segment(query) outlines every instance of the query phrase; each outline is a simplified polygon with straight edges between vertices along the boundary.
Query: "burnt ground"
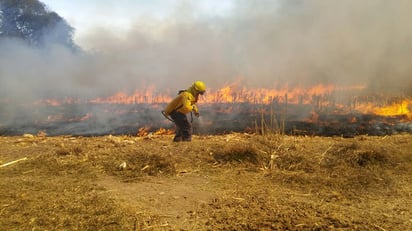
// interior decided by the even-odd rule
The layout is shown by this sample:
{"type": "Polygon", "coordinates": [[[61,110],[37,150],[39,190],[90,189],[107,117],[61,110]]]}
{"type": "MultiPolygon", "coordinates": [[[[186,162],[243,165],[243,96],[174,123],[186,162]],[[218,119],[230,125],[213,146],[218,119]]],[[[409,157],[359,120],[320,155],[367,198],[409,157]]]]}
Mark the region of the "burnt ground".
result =
{"type": "Polygon", "coordinates": [[[78,137],[64,136],[49,137],[32,135],[0,137],[0,230],[412,230],[412,136],[408,134],[387,136],[356,136],[352,138],[269,135],[262,136],[238,133],[224,135],[195,136],[191,143],[171,143],[172,135],[122,136],[78,137]],[[20,161],[4,166],[14,160],[20,161]]]}
{"type": "MultiPolygon", "coordinates": [[[[224,134],[234,132],[259,132],[260,128],[267,128],[290,135],[325,136],[335,136],[352,137],[362,135],[372,135],[381,136],[407,133],[412,134],[412,124],[411,115],[406,114],[391,116],[385,116],[361,113],[347,108],[343,109],[339,106],[333,105],[326,107],[320,107],[315,104],[284,104],[274,103],[269,105],[246,103],[213,103],[202,105],[202,116],[198,119],[190,116],[193,121],[195,134],[201,135],[216,134],[224,134]]],[[[60,136],[68,134],[75,136],[103,136],[108,134],[117,135],[135,135],[139,129],[145,128],[151,131],[156,131],[163,128],[174,129],[174,124],[168,120],[161,114],[161,110],[166,107],[166,104],[95,104],[88,103],[70,104],[63,104],[58,106],[46,105],[30,105],[13,107],[11,105],[0,102],[0,131],[0,136],[18,136],[27,133],[37,134],[40,130],[50,136],[60,136]]]]}

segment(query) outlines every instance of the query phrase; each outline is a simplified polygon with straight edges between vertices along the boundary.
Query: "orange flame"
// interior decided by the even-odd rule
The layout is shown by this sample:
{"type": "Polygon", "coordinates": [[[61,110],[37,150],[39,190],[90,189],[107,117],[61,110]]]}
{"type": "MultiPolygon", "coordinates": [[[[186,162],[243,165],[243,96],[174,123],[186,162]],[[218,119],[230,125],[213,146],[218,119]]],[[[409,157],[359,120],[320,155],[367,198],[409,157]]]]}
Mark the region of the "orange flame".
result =
{"type": "MultiPolygon", "coordinates": [[[[297,87],[292,89],[286,87],[279,89],[261,88],[251,89],[244,87],[240,88],[235,84],[229,84],[217,90],[210,90],[201,98],[200,103],[248,103],[269,104],[276,101],[276,102],[303,103],[309,103],[312,96],[328,94],[337,90],[342,90],[332,85],[318,85],[308,88],[297,87]]],[[[148,103],[152,104],[161,103],[167,103],[171,101],[174,96],[162,94],[156,94],[153,86],[143,91],[136,90],[133,94],[129,95],[123,92],[119,92],[114,95],[104,98],[98,98],[88,101],[91,103],[105,103],[128,104],[133,104],[148,103]]],[[[353,87],[351,88],[345,88],[345,90],[355,89],[360,87],[353,87]]]]}
{"type": "Polygon", "coordinates": [[[159,103],[163,103],[168,102],[172,100],[172,97],[171,97],[167,95],[157,94],[155,93],[155,89],[152,85],[152,87],[149,87],[145,90],[136,90],[133,94],[129,95],[123,92],[119,92],[112,96],[110,96],[106,98],[98,98],[90,100],[90,103],[105,103],[126,104],[131,104],[152,103],[150,104],[159,103]]]}
{"type": "MultiPolygon", "coordinates": [[[[208,90],[206,94],[201,97],[200,103],[243,103],[264,104],[268,104],[276,102],[297,103],[312,103],[314,96],[326,95],[338,91],[343,91],[358,90],[364,88],[363,86],[356,86],[343,88],[339,88],[333,85],[323,85],[321,84],[307,88],[299,87],[291,88],[285,87],[276,89],[268,88],[256,88],[238,87],[238,84],[233,83],[216,90],[208,90]]],[[[85,103],[104,104],[104,103],[111,104],[152,104],[167,103],[171,101],[175,95],[160,94],[155,91],[155,87],[151,86],[144,90],[137,90],[131,94],[128,94],[124,92],[119,92],[113,95],[104,98],[102,97],[84,101],[85,103]]],[[[34,102],[35,105],[42,104],[56,106],[66,104],[81,103],[79,99],[68,98],[63,100],[51,99],[45,99],[34,102]]]]}
{"type": "MultiPolygon", "coordinates": [[[[408,99],[398,100],[394,103],[388,104],[378,100],[370,101],[355,97],[355,101],[348,103],[347,100],[349,96],[354,96],[366,87],[361,85],[338,87],[334,85],[326,85],[320,84],[310,87],[295,87],[291,88],[287,86],[279,88],[255,88],[239,87],[240,83],[237,82],[228,84],[217,90],[210,89],[199,99],[199,104],[228,103],[240,103],[263,104],[269,105],[274,103],[295,104],[304,104],[313,105],[318,108],[333,106],[334,113],[344,113],[353,110],[363,113],[370,113],[385,116],[406,115],[412,119],[412,113],[410,109],[412,106],[412,99],[408,99]],[[337,101],[336,95],[347,96],[337,101]]],[[[67,98],[61,101],[54,99],[48,99],[34,102],[37,104],[44,104],[54,106],[58,106],[64,104],[81,103],[108,104],[151,104],[155,107],[161,107],[161,104],[168,103],[176,96],[177,92],[171,95],[158,93],[155,87],[151,86],[143,90],[137,90],[130,94],[123,92],[119,92],[109,97],[80,101],[79,99],[67,98]]],[[[92,115],[87,114],[81,120],[89,119],[92,115]]],[[[49,120],[53,120],[57,118],[49,118],[49,120]]]]}
{"type": "Polygon", "coordinates": [[[379,115],[384,116],[390,116],[407,115],[407,116],[412,118],[412,112],[408,109],[411,107],[412,103],[412,99],[405,99],[400,102],[395,102],[390,104],[386,106],[377,106],[371,103],[366,103],[356,106],[356,110],[363,112],[379,115]]]}
{"type": "Polygon", "coordinates": [[[411,115],[411,113],[409,109],[409,105],[411,105],[411,102],[412,100],[405,100],[407,99],[403,100],[399,103],[394,103],[388,106],[374,109],[374,113],[380,115],[385,116],[404,115],[411,115]]]}
{"type": "Polygon", "coordinates": [[[330,93],[338,89],[333,85],[324,85],[320,84],[312,87],[307,88],[297,87],[290,89],[286,87],[279,89],[261,88],[253,89],[249,89],[245,87],[238,89],[236,85],[232,84],[224,87],[216,91],[212,91],[208,93],[203,97],[201,102],[210,103],[246,103],[269,104],[275,102],[302,103],[309,103],[313,95],[322,95],[330,93]]]}

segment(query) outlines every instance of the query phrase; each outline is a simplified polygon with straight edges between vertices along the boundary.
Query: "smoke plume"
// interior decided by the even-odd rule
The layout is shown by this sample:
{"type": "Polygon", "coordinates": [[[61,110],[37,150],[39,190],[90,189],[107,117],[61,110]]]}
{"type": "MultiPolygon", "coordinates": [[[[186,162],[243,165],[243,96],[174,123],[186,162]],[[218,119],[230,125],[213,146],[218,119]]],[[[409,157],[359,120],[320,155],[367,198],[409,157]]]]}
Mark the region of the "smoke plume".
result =
{"type": "Polygon", "coordinates": [[[86,99],[109,96],[120,91],[131,93],[136,90],[152,87],[159,93],[176,94],[177,90],[186,88],[195,80],[204,80],[209,88],[216,90],[228,83],[237,82],[242,86],[253,88],[274,88],[288,86],[311,86],[319,84],[352,85],[366,85],[370,92],[385,92],[412,95],[412,68],[409,62],[412,58],[411,1],[363,0],[330,1],[326,0],[307,1],[299,0],[262,0],[258,1],[238,0],[227,14],[211,17],[200,17],[194,12],[196,1],[179,1],[175,10],[164,20],[152,18],[148,14],[135,21],[131,29],[123,34],[115,34],[106,28],[96,28],[80,38],[86,52],[75,54],[60,46],[51,46],[43,50],[32,48],[18,41],[2,40],[0,44],[0,96],[3,102],[30,103],[39,99],[68,97],[86,99]]]}
{"type": "Polygon", "coordinates": [[[179,5],[167,20],[152,20],[147,16],[136,21],[133,27],[127,33],[119,35],[98,27],[82,38],[83,43],[88,44],[90,49],[81,55],[73,54],[61,47],[51,47],[46,52],[30,48],[19,42],[8,41],[0,43],[0,52],[1,87],[2,97],[13,99],[65,96],[78,97],[88,97],[109,95],[119,91],[132,91],[154,85],[159,91],[186,88],[193,80],[202,79],[212,88],[216,89],[227,83],[240,80],[243,85],[254,87],[271,87],[300,85],[307,86],[319,84],[365,84],[373,90],[379,91],[384,90],[407,91],[411,84],[410,75],[412,71],[409,64],[412,54],[412,30],[410,26],[412,3],[405,0],[395,1],[375,0],[357,1],[353,0],[334,2],[325,0],[309,1],[294,0],[290,1],[236,1],[232,10],[225,16],[208,17],[199,18],[191,9],[195,8],[186,1],[179,5]]]}

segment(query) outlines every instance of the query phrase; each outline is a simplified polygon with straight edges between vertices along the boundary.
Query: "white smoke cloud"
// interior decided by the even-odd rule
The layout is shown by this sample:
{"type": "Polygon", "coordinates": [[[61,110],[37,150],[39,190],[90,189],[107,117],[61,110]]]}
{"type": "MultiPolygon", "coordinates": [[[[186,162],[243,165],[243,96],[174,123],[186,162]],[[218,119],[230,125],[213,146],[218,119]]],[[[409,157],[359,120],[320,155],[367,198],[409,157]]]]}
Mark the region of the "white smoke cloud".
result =
{"type": "Polygon", "coordinates": [[[366,0],[361,2],[352,0],[348,1],[333,2],[324,0],[310,1],[237,1],[233,11],[229,15],[210,18],[198,18],[193,12],[193,6],[187,2],[179,6],[168,20],[161,21],[144,18],[137,21],[129,32],[120,36],[101,30],[92,31],[82,40],[91,45],[98,51],[97,62],[105,64],[96,68],[95,72],[112,73],[104,79],[116,79],[115,82],[132,88],[143,83],[152,83],[160,88],[182,88],[195,79],[202,79],[215,89],[228,82],[232,82],[240,78],[243,84],[253,87],[273,87],[285,85],[298,85],[309,86],[321,83],[342,85],[365,84],[377,92],[387,88],[396,91],[407,91],[405,84],[410,86],[409,76],[411,72],[408,62],[412,53],[410,52],[412,31],[409,26],[412,17],[408,10],[412,8],[412,3],[405,1],[366,0]]]}
{"type": "Polygon", "coordinates": [[[354,84],[366,84],[377,90],[391,86],[398,90],[408,80],[411,70],[408,66],[408,61],[411,57],[410,46],[412,32],[408,25],[412,17],[409,12],[412,7],[411,1],[388,1],[380,0],[352,1],[329,1],[325,0],[309,1],[265,1],[269,4],[260,4],[263,2],[250,2],[248,7],[240,6],[232,21],[232,35],[240,37],[243,41],[231,42],[239,51],[238,57],[244,57],[239,65],[248,77],[256,77],[257,81],[269,84],[276,81],[307,85],[321,83],[354,84]],[[277,6],[269,7],[270,3],[277,2],[277,6]]]}
{"type": "Polygon", "coordinates": [[[411,86],[409,61],[411,57],[412,31],[410,27],[412,2],[404,0],[396,1],[374,0],[357,1],[353,0],[334,2],[325,0],[309,1],[294,0],[290,1],[268,1],[236,1],[232,11],[225,16],[201,17],[195,14],[196,4],[191,1],[184,1],[164,20],[154,19],[147,15],[135,21],[130,30],[122,34],[115,34],[103,28],[96,28],[80,39],[90,48],[86,54],[78,55],[72,54],[61,47],[54,47],[45,52],[30,48],[19,42],[2,42],[0,46],[1,89],[2,95],[11,98],[32,97],[33,99],[45,97],[67,96],[85,98],[110,95],[120,91],[128,92],[154,85],[161,91],[174,93],[176,89],[186,88],[193,80],[202,79],[212,88],[216,89],[228,83],[241,79],[244,85],[252,87],[269,87],[301,85],[306,86],[320,84],[365,84],[378,91],[389,89],[396,91],[408,91],[404,86],[411,86]]]}

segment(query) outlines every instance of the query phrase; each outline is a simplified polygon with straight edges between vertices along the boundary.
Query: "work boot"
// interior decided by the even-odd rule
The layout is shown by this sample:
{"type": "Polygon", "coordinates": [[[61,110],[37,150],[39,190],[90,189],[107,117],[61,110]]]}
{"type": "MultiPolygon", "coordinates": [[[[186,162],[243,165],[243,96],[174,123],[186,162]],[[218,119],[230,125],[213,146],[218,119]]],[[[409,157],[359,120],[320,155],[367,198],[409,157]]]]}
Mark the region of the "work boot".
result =
{"type": "Polygon", "coordinates": [[[179,142],[183,141],[182,137],[180,136],[175,136],[173,140],[173,142],[179,142]]]}

